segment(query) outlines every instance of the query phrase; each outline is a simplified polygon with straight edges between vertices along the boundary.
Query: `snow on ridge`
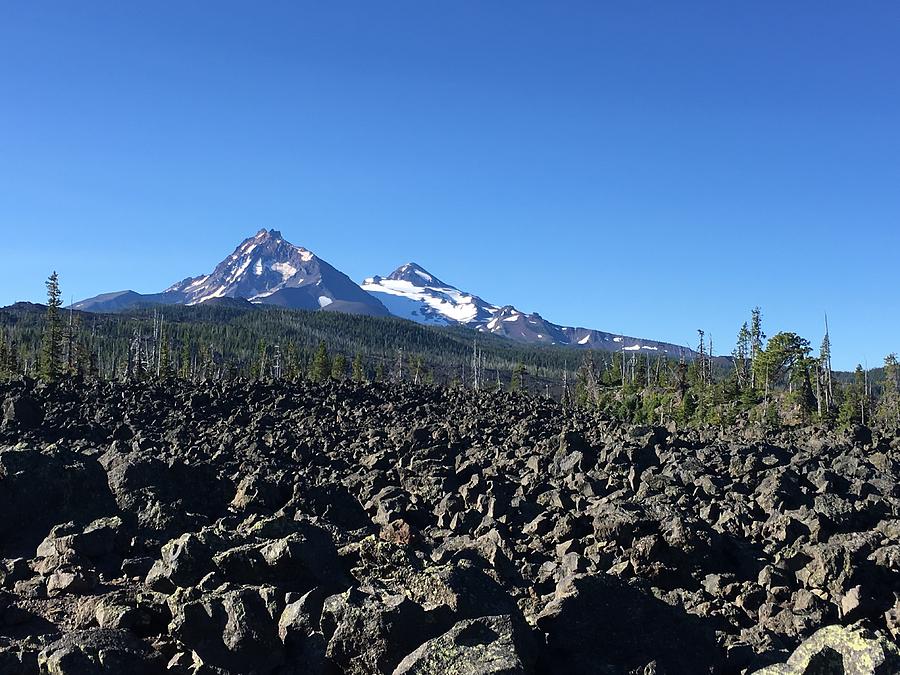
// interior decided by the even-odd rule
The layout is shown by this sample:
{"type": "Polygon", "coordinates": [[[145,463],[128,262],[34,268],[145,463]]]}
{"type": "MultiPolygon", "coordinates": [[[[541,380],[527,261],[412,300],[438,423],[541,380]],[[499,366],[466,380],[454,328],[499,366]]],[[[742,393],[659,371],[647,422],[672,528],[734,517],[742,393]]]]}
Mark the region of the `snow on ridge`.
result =
{"type": "Polygon", "coordinates": [[[288,262],[275,262],[270,265],[270,269],[271,269],[281,274],[283,282],[285,282],[298,273],[298,270],[288,262]]]}
{"type": "Polygon", "coordinates": [[[381,279],[369,278],[364,281],[361,287],[368,292],[399,296],[423,303],[432,310],[456,322],[467,323],[477,317],[478,309],[472,296],[461,292],[456,289],[443,287],[425,287],[417,286],[411,282],[403,280],[381,279]]]}
{"type": "Polygon", "coordinates": [[[187,286],[185,290],[201,285],[208,280],[210,275],[203,275],[205,276],[199,277],[187,286]]]}
{"type": "Polygon", "coordinates": [[[228,278],[228,282],[231,283],[235,282],[247,268],[252,261],[252,258],[248,256],[244,261],[239,267],[232,271],[228,278]]]}
{"type": "Polygon", "coordinates": [[[203,296],[193,299],[185,304],[192,305],[199,304],[211,299],[224,296],[227,290],[227,285],[223,284],[213,292],[203,296]]]}
{"type": "Polygon", "coordinates": [[[332,304],[333,300],[326,296],[319,296],[318,301],[320,308],[323,308],[331,304],[332,304]]]}

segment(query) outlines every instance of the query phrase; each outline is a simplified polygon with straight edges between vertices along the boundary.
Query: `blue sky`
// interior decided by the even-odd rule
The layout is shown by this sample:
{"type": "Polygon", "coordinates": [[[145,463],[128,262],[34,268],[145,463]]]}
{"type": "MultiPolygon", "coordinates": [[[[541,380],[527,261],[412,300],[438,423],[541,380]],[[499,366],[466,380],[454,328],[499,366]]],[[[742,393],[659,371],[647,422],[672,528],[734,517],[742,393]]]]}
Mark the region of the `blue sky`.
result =
{"type": "Polygon", "coordinates": [[[819,343],[824,310],[830,314],[836,365],[844,368],[900,350],[900,305],[897,278],[900,241],[900,3],[812,2],[358,2],[84,2],[4,3],[0,15],[0,301],[41,300],[46,274],[57,268],[67,300],[125,287],[148,293],[210,268],[259,227],[280,229],[292,242],[309,248],[357,280],[415,260],[451,284],[560,322],[693,345],[698,327],[713,335],[717,352],[729,352],[740,324],[758,303],[769,334],[791,329],[819,343]]]}

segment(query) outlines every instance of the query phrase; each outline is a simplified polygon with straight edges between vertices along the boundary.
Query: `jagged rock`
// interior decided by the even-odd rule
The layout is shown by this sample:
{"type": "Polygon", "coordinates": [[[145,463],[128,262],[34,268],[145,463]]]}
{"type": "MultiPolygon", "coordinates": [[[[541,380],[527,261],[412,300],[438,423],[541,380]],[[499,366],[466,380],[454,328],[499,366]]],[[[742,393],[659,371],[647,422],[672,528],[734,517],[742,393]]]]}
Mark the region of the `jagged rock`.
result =
{"type": "Polygon", "coordinates": [[[32,397],[26,394],[14,396],[9,396],[4,399],[2,410],[2,419],[0,419],[0,427],[7,429],[16,429],[20,431],[25,431],[37,428],[43,419],[43,412],[37,401],[32,397]]]}
{"type": "Polygon", "coordinates": [[[86,524],[97,518],[115,513],[115,508],[102,467],[94,459],[69,450],[51,449],[44,451],[29,449],[0,449],[0,513],[4,514],[0,522],[0,547],[4,550],[33,551],[52,526],[69,520],[86,524]]]}
{"type": "Polygon", "coordinates": [[[147,576],[146,583],[148,587],[161,592],[173,592],[176,587],[189,587],[194,585],[208,572],[211,565],[213,535],[206,533],[199,534],[187,533],[170,541],[162,547],[159,558],[153,565],[147,576]]]}
{"type": "MultiPolygon", "coordinates": [[[[847,434],[819,428],[766,433],[759,429],[661,429],[617,424],[591,411],[524,396],[412,386],[406,383],[174,381],[70,383],[41,387],[0,382],[0,401],[30,397],[42,413],[41,425],[26,430],[16,422],[0,426],[0,662],[37,670],[37,655],[55,635],[94,625],[139,636],[161,654],[173,673],[226,675],[255,669],[259,675],[391,671],[415,652],[417,667],[426,668],[457,627],[511,616],[514,637],[526,616],[535,627],[536,672],[748,672],[787,659],[792,649],[823,626],[839,621],[896,636],[900,630],[899,440],[883,430],[847,434]]],[[[503,629],[497,637],[447,649],[447,659],[487,643],[509,655],[503,629]]]]}
{"type": "Polygon", "coordinates": [[[31,576],[31,571],[25,558],[18,558],[0,559],[0,587],[12,587],[16,582],[24,580],[31,576]]]}
{"type": "Polygon", "coordinates": [[[298,599],[286,605],[278,621],[278,634],[287,651],[287,661],[304,672],[322,672],[325,666],[326,643],[320,628],[319,619],[325,598],[323,591],[317,588],[307,592],[298,599]]]}
{"type": "Polygon", "coordinates": [[[121,537],[123,523],[121,518],[114,516],[95,520],[82,529],[71,522],[55,526],[50,533],[38,547],[36,555],[40,557],[48,557],[52,555],[64,555],[69,554],[92,559],[112,553],[121,537]]]}
{"type": "Polygon", "coordinates": [[[131,675],[149,675],[161,672],[164,665],[159,654],[155,653],[148,645],[136,639],[129,632],[100,629],[70,632],[39,653],[38,662],[41,672],[50,675],[83,675],[104,674],[117,675],[125,672],[131,675]]]}
{"type": "Polygon", "coordinates": [[[233,587],[226,585],[207,593],[195,589],[179,589],[168,599],[173,621],[168,625],[171,634],[195,652],[202,663],[231,672],[268,672],[282,664],[285,658],[284,647],[279,638],[277,624],[282,608],[277,592],[272,587],[233,587]]]}
{"type": "Polygon", "coordinates": [[[757,671],[755,675],[830,675],[837,673],[848,675],[888,675],[900,672],[900,651],[894,643],[858,628],[838,626],[827,626],[817,631],[800,645],[784,664],[770,666],[757,671]]]}
{"type": "Polygon", "coordinates": [[[329,662],[348,675],[370,675],[374,673],[390,673],[407,653],[430,637],[434,629],[430,627],[424,609],[401,594],[387,594],[363,591],[355,588],[325,599],[321,620],[322,631],[327,641],[326,655],[329,662]]]}
{"type": "Polygon", "coordinates": [[[448,673],[463,675],[527,675],[533,672],[535,647],[525,625],[517,623],[510,615],[500,615],[460,621],[444,634],[425,643],[403,659],[394,671],[394,675],[444,675],[448,673]]]}
{"type": "Polygon", "coordinates": [[[713,626],[699,618],[688,615],[662,602],[646,592],[605,574],[563,579],[553,599],[536,618],[537,627],[547,635],[547,649],[541,656],[541,668],[548,673],[584,674],[602,672],[636,672],[641,668],[654,667],[661,672],[686,675],[718,672],[724,660],[716,645],[713,626]]]}
{"type": "Polygon", "coordinates": [[[82,594],[91,591],[97,584],[98,579],[93,569],[74,566],[72,567],[66,566],[53,571],[49,576],[46,583],[47,592],[51,597],[66,594],[82,594]]]}

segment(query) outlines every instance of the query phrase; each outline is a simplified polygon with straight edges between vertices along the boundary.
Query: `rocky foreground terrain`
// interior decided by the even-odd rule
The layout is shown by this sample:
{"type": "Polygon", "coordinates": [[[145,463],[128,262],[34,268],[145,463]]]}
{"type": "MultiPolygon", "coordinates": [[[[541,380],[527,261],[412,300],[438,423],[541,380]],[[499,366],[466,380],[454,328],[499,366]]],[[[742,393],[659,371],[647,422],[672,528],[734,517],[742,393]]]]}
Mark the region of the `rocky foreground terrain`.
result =
{"type": "Polygon", "coordinates": [[[900,630],[900,492],[897,485],[900,437],[883,437],[863,428],[840,433],[808,428],[765,437],[757,429],[690,431],[626,426],[582,412],[565,411],[553,402],[505,394],[481,394],[398,385],[216,383],[114,384],[46,387],[17,382],[0,387],[0,673],[350,673],[354,674],[621,673],[900,673],[896,640],[900,630]]]}

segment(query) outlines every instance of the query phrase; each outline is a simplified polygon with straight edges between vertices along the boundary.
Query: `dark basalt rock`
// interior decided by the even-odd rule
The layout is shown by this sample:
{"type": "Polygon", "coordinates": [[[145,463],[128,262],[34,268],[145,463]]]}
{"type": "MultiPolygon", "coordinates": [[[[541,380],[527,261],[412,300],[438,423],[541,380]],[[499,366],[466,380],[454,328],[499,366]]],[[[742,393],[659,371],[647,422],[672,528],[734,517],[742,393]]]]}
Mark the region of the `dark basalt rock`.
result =
{"type": "Polygon", "coordinates": [[[114,675],[125,673],[136,675],[151,675],[161,672],[164,667],[161,656],[146,644],[125,631],[101,629],[70,632],[41,651],[38,660],[40,672],[56,675],[95,675],[105,674],[114,675]]]}
{"type": "Polygon", "coordinates": [[[459,622],[444,634],[425,643],[404,658],[394,671],[394,675],[443,675],[447,673],[458,673],[462,675],[529,675],[534,672],[534,656],[536,650],[533,637],[527,626],[508,615],[482,617],[459,622]]]}
{"type": "Polygon", "coordinates": [[[587,674],[607,671],[638,672],[649,667],[674,675],[684,675],[719,672],[724,661],[716,645],[715,634],[716,622],[693,616],[607,574],[566,578],[557,588],[554,598],[537,617],[537,628],[547,636],[547,649],[542,655],[542,671],[549,673],[587,674]]]}
{"type": "Polygon", "coordinates": [[[43,418],[43,412],[36,400],[27,394],[15,396],[10,396],[5,399],[2,406],[2,418],[0,418],[0,428],[24,431],[35,429],[39,426],[43,418]]]}
{"type": "Polygon", "coordinates": [[[735,430],[628,427],[589,412],[526,396],[417,387],[406,384],[173,382],[0,384],[0,673],[151,672],[272,675],[360,673],[642,673],[746,673],[891,672],[900,622],[900,438],[869,427],[834,433],[820,427],[767,434],[753,427],[735,430]],[[858,670],[859,654],[874,654],[870,670],[858,670]]]}

